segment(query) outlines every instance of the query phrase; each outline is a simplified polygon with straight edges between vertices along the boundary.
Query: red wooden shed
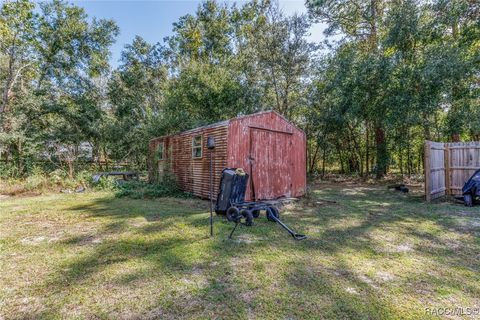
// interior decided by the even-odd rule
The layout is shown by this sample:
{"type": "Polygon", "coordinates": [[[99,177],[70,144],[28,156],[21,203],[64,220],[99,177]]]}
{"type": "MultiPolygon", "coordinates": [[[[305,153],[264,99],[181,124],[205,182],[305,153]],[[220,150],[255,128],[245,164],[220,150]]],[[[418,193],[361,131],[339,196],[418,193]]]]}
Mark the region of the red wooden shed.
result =
{"type": "Polygon", "coordinates": [[[245,200],[259,200],[274,199],[282,197],[296,197],[304,195],[306,188],[306,137],[304,132],[295,126],[275,111],[267,111],[239,117],[186,131],[178,134],[160,137],[152,139],[149,144],[149,179],[152,183],[168,171],[174,175],[183,190],[203,198],[209,198],[209,174],[210,156],[213,156],[214,178],[214,198],[216,198],[222,170],[227,167],[232,168],[243,168],[250,176],[245,200]],[[216,148],[212,151],[207,149],[207,137],[215,137],[216,148]]]}

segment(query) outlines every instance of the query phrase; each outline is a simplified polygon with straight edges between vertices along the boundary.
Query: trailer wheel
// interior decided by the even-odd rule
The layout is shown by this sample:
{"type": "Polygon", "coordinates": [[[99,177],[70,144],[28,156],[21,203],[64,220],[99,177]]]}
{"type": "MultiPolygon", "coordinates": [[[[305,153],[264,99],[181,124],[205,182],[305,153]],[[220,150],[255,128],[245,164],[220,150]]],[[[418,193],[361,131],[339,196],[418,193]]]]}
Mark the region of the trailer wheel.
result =
{"type": "Polygon", "coordinates": [[[464,197],[465,206],[470,207],[474,206],[473,205],[473,200],[471,194],[465,194],[464,197]]]}
{"type": "Polygon", "coordinates": [[[240,212],[240,213],[245,219],[245,225],[248,226],[253,226],[253,214],[251,210],[245,209],[240,212]]]}
{"type": "Polygon", "coordinates": [[[234,207],[231,207],[227,210],[226,214],[227,220],[231,222],[236,222],[241,219],[239,218],[242,216],[240,216],[238,208],[234,207]]]}
{"type": "Polygon", "coordinates": [[[276,222],[271,216],[273,216],[272,215],[278,219],[280,218],[279,210],[276,207],[272,206],[270,207],[268,207],[266,213],[267,211],[267,218],[269,221],[276,222]]]}
{"type": "Polygon", "coordinates": [[[260,215],[260,210],[254,210],[253,209],[252,214],[254,218],[258,218],[260,215]]]}

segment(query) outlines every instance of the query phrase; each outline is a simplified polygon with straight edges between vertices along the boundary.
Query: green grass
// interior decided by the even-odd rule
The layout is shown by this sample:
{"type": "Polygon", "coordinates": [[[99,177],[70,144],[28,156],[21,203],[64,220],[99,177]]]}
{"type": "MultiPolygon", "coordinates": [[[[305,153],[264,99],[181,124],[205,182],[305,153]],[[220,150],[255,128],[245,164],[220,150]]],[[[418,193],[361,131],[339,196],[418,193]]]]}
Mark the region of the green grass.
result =
{"type": "Polygon", "coordinates": [[[254,227],[239,227],[233,240],[226,240],[232,225],[219,216],[215,218],[215,239],[208,238],[208,202],[192,199],[133,200],[116,198],[110,193],[58,194],[0,200],[0,319],[51,318],[141,318],[175,319],[179,318],[300,319],[406,319],[429,318],[424,308],[480,307],[480,207],[470,208],[448,203],[425,204],[418,194],[405,195],[378,187],[343,184],[320,184],[312,187],[311,195],[295,206],[284,208],[281,213],[285,222],[310,238],[296,243],[279,226],[267,221],[263,214],[254,227]],[[333,204],[322,200],[337,200],[333,204]]]}

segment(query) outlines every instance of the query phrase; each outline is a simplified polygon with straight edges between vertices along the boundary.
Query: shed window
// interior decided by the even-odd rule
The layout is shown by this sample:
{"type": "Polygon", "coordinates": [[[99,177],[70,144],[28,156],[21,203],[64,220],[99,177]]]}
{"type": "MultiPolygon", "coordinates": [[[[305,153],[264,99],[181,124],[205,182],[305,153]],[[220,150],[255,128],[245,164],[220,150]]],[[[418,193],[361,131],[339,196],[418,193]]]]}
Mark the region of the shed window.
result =
{"type": "Polygon", "coordinates": [[[193,137],[192,142],[192,158],[201,158],[202,156],[202,136],[200,135],[198,136],[193,137]]]}
{"type": "Polygon", "coordinates": [[[165,155],[164,148],[164,142],[162,142],[157,145],[157,159],[159,160],[163,160],[165,155]]]}

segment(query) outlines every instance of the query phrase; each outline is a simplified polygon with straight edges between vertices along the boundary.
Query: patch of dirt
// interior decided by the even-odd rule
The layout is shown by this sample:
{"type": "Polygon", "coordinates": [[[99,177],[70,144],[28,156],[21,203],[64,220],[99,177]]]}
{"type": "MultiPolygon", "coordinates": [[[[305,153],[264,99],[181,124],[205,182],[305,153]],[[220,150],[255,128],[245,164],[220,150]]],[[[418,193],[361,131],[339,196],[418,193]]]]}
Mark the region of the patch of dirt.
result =
{"type": "Polygon", "coordinates": [[[249,304],[255,300],[257,296],[257,294],[254,290],[250,290],[245,292],[244,291],[241,295],[240,293],[240,297],[245,303],[249,304]]]}
{"type": "Polygon", "coordinates": [[[250,234],[244,234],[236,237],[235,236],[234,234],[233,239],[234,237],[233,241],[237,243],[242,243],[251,244],[260,241],[266,240],[266,238],[264,237],[260,237],[250,234]]]}
{"type": "MultiPolygon", "coordinates": [[[[33,314],[35,314],[30,318],[33,319],[44,310],[45,310],[45,306],[42,300],[42,299],[35,297],[26,297],[24,298],[19,300],[19,308],[17,311],[19,314],[26,315],[30,313],[34,310],[33,314]]],[[[4,320],[3,319],[2,316],[0,314],[0,319],[4,320]]],[[[27,317],[25,318],[29,318],[31,317],[27,317]]]]}
{"type": "Polygon", "coordinates": [[[175,319],[175,316],[167,311],[160,307],[150,310],[144,317],[146,319],[153,319],[151,320],[158,319],[167,319],[165,320],[175,319]]]}
{"type": "Polygon", "coordinates": [[[457,211],[459,212],[451,213],[451,215],[463,217],[479,217],[479,216],[478,212],[464,211],[457,211]]]}
{"type": "Polygon", "coordinates": [[[410,284],[410,288],[412,288],[413,289],[415,293],[419,295],[421,300],[424,301],[430,301],[429,297],[434,291],[431,284],[425,280],[421,280],[410,284]]]}
{"type": "Polygon", "coordinates": [[[371,176],[363,177],[359,177],[350,175],[336,174],[329,173],[325,175],[323,179],[319,178],[311,183],[312,186],[319,185],[337,185],[340,183],[344,185],[354,185],[358,186],[363,185],[388,185],[402,183],[409,187],[423,189],[423,175],[412,175],[410,176],[406,175],[402,176],[397,174],[390,174],[386,175],[382,180],[378,180],[371,176]]]}
{"type": "Polygon", "coordinates": [[[470,218],[472,219],[467,218],[466,219],[462,219],[458,224],[458,228],[463,231],[468,232],[472,232],[480,230],[480,218],[470,218]]]}
{"type": "Polygon", "coordinates": [[[95,236],[88,236],[80,241],[79,244],[82,245],[95,244],[99,244],[103,242],[104,241],[100,238],[95,236]]]}
{"type": "Polygon", "coordinates": [[[57,242],[62,240],[63,239],[59,236],[55,235],[56,236],[34,236],[26,237],[20,240],[20,241],[23,245],[27,245],[34,246],[39,245],[42,243],[52,243],[57,242]]]}
{"type": "Polygon", "coordinates": [[[208,287],[209,283],[208,278],[207,280],[205,269],[199,266],[195,266],[190,270],[180,279],[181,283],[177,288],[179,292],[184,293],[189,291],[193,288],[199,289],[203,289],[208,287]]]}
{"type": "Polygon", "coordinates": [[[336,270],[332,269],[327,269],[331,271],[333,270],[333,273],[337,276],[347,276],[351,273],[350,272],[344,269],[340,269],[336,270]]]}
{"type": "Polygon", "coordinates": [[[19,198],[36,197],[42,195],[42,193],[37,191],[38,192],[34,192],[32,191],[30,192],[25,192],[13,195],[11,197],[19,198]]]}
{"type": "Polygon", "coordinates": [[[48,238],[43,236],[38,236],[34,237],[27,237],[20,240],[21,243],[25,245],[33,245],[31,246],[39,245],[40,243],[48,240],[48,238]]]}
{"type": "Polygon", "coordinates": [[[189,276],[191,277],[186,277],[181,280],[185,286],[183,289],[182,286],[179,286],[179,289],[187,290],[188,287],[195,287],[199,289],[202,289],[207,287],[208,285],[208,280],[203,277],[195,276],[189,276]]]}
{"type": "MultiPolygon", "coordinates": [[[[253,270],[253,262],[248,259],[245,259],[241,257],[232,257],[230,260],[231,271],[232,270],[253,270]]],[[[230,274],[230,270],[229,272],[227,267],[227,269],[226,274],[230,274]]]]}
{"type": "Polygon", "coordinates": [[[367,276],[365,275],[360,275],[359,274],[358,279],[361,281],[367,284],[373,288],[376,289],[378,289],[378,286],[375,285],[374,281],[367,276]]]}
{"type": "Polygon", "coordinates": [[[380,271],[375,274],[375,278],[383,282],[387,282],[392,281],[395,279],[395,276],[392,274],[388,272],[384,272],[380,271]]]}
{"type": "Polygon", "coordinates": [[[311,206],[317,207],[322,206],[328,206],[337,207],[342,206],[342,204],[338,202],[333,200],[321,199],[315,199],[312,201],[307,203],[311,206]]]}
{"type": "Polygon", "coordinates": [[[103,238],[93,235],[88,234],[84,234],[82,235],[74,236],[70,238],[64,240],[64,242],[68,244],[75,245],[84,246],[94,244],[99,244],[103,242],[103,238]]]}
{"type": "Polygon", "coordinates": [[[450,249],[452,250],[456,250],[461,248],[463,247],[463,243],[462,242],[458,240],[451,239],[447,241],[445,241],[445,245],[450,249]]]}
{"type": "Polygon", "coordinates": [[[409,252],[413,250],[413,248],[411,244],[401,244],[403,245],[399,245],[395,247],[395,252],[409,252]]]}
{"type": "Polygon", "coordinates": [[[387,243],[387,244],[381,247],[377,247],[375,251],[386,253],[405,253],[413,251],[414,249],[412,245],[408,243],[401,244],[399,245],[395,245],[387,243]]]}
{"type": "Polygon", "coordinates": [[[347,292],[351,294],[359,295],[357,294],[359,294],[356,289],[349,287],[348,287],[344,290],[347,292]]]}
{"type": "MultiPolygon", "coordinates": [[[[149,224],[148,221],[143,217],[139,217],[141,218],[136,218],[129,221],[129,222],[133,227],[140,228],[145,226],[149,224]]],[[[152,221],[155,220],[160,220],[160,218],[155,216],[152,216],[152,221]]]]}
{"type": "Polygon", "coordinates": [[[0,194],[0,200],[7,199],[11,197],[12,196],[0,194]]]}
{"type": "Polygon", "coordinates": [[[199,209],[203,209],[205,210],[209,208],[209,201],[205,200],[195,199],[188,199],[170,198],[166,198],[173,204],[177,204],[180,206],[187,206],[191,208],[199,209]]]}
{"type": "Polygon", "coordinates": [[[10,207],[10,209],[12,212],[21,211],[19,210],[24,210],[26,207],[22,205],[17,205],[19,206],[14,206],[10,207]]]}

